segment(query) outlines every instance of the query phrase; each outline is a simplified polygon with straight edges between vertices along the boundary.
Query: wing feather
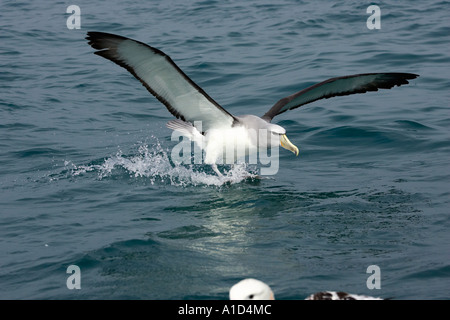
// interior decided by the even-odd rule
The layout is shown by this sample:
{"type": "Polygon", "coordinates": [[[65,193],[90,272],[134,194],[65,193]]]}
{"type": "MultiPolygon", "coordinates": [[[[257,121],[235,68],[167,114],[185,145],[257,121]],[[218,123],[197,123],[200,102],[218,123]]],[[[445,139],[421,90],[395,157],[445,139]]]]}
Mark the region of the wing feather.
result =
{"type": "Polygon", "coordinates": [[[280,99],[262,118],[270,122],[276,116],[288,110],[291,110],[320,99],[326,99],[337,96],[349,95],[371,91],[378,91],[378,89],[387,89],[409,83],[408,80],[418,77],[418,75],[409,73],[366,73],[332,78],[316,84],[287,97],[280,99]]]}
{"type": "Polygon", "coordinates": [[[202,121],[202,130],[206,131],[211,128],[223,126],[230,127],[238,120],[216,102],[201,88],[196,84],[175,64],[171,58],[161,51],[141,42],[117,35],[100,32],[88,32],[87,39],[92,47],[97,50],[96,54],[112,61],[126,69],[144,85],[150,93],[156,97],[175,117],[189,122],[202,121]]]}

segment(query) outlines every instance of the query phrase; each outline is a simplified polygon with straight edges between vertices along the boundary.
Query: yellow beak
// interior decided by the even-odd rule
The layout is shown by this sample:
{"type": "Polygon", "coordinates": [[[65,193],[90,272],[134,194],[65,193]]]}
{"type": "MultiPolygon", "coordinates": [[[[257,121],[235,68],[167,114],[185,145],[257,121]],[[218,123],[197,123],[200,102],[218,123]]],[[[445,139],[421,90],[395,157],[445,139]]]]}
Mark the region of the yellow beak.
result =
{"type": "Polygon", "coordinates": [[[297,157],[299,153],[299,149],[296,146],[291,143],[285,134],[284,134],[280,136],[280,145],[284,148],[292,152],[293,152],[297,157]]]}

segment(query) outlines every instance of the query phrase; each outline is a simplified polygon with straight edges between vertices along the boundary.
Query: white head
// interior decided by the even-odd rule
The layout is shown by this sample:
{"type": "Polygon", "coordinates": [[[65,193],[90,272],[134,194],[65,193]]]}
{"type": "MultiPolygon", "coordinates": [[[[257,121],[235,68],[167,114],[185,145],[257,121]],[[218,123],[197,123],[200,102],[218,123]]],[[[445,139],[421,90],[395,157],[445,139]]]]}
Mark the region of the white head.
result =
{"type": "Polygon", "coordinates": [[[271,289],[268,285],[261,281],[254,279],[248,278],[250,279],[245,279],[239,282],[231,287],[229,295],[231,300],[274,300],[274,295],[271,289]]]}
{"type": "MultiPolygon", "coordinates": [[[[268,146],[270,146],[271,142],[275,142],[280,145],[284,148],[292,152],[298,157],[299,152],[298,148],[290,142],[286,135],[286,130],[282,127],[276,124],[273,124],[259,117],[252,115],[245,115],[237,117],[247,130],[252,130],[255,137],[259,135],[261,130],[266,130],[267,134],[268,133],[266,141],[268,146]]],[[[265,145],[261,145],[260,141],[260,146],[266,147],[265,145]]]]}

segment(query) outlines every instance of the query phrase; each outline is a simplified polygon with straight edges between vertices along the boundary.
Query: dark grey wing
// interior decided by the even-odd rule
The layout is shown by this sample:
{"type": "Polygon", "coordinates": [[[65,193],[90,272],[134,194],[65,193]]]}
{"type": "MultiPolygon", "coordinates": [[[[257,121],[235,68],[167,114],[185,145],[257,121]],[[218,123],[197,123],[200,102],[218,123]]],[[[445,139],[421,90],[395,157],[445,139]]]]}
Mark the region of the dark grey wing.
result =
{"type": "Polygon", "coordinates": [[[202,130],[206,131],[213,127],[230,127],[238,120],[210,97],[196,84],[163,52],[144,43],[124,37],[112,34],[99,32],[88,32],[86,39],[93,48],[98,50],[96,54],[112,61],[128,70],[134,76],[176,117],[188,122],[202,121],[202,130]]]}
{"type": "Polygon", "coordinates": [[[311,102],[321,99],[325,99],[337,96],[349,95],[371,91],[376,91],[379,89],[387,89],[409,83],[408,80],[418,77],[418,75],[409,73],[368,73],[366,74],[358,74],[332,78],[309,87],[282,99],[277,102],[262,118],[270,122],[274,117],[288,110],[294,109],[311,102]]]}

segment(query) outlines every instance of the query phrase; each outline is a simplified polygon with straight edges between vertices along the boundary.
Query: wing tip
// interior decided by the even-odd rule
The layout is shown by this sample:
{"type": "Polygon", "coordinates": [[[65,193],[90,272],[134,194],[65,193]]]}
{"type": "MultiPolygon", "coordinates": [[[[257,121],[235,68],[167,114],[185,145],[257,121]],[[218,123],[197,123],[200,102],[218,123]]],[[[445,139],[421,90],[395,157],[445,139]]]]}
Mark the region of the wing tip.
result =
{"type": "Polygon", "coordinates": [[[393,73],[395,74],[402,78],[406,80],[410,80],[418,78],[420,76],[419,74],[409,73],[393,73]]]}
{"type": "Polygon", "coordinates": [[[420,76],[419,74],[409,73],[403,73],[407,79],[414,79],[419,77],[420,76]]]}
{"type": "MultiPolygon", "coordinates": [[[[93,48],[97,50],[105,50],[110,49],[113,47],[117,46],[120,41],[128,40],[128,38],[122,36],[109,33],[93,31],[89,31],[86,35],[85,39],[88,40],[88,44],[93,48]]],[[[96,53],[98,52],[93,52],[96,53]]]]}
{"type": "Polygon", "coordinates": [[[380,86],[380,88],[385,89],[391,89],[392,87],[404,85],[409,84],[409,81],[407,80],[412,80],[417,78],[421,75],[418,74],[410,73],[392,73],[392,75],[395,75],[395,81],[397,81],[392,84],[394,85],[389,86],[389,83],[385,88],[384,86],[380,86]]]}
{"type": "Polygon", "coordinates": [[[111,38],[126,39],[128,39],[124,37],[116,34],[96,31],[87,31],[85,39],[88,40],[95,40],[107,37],[111,38]]]}

